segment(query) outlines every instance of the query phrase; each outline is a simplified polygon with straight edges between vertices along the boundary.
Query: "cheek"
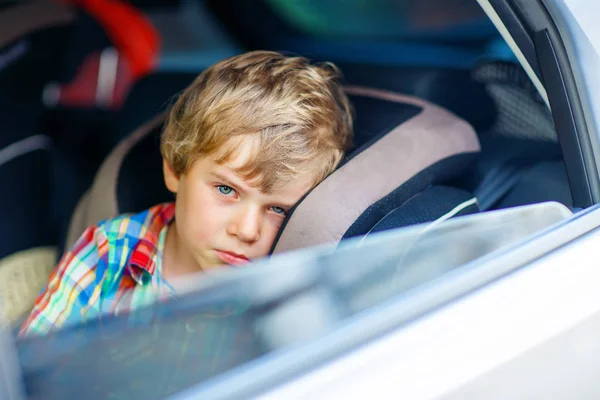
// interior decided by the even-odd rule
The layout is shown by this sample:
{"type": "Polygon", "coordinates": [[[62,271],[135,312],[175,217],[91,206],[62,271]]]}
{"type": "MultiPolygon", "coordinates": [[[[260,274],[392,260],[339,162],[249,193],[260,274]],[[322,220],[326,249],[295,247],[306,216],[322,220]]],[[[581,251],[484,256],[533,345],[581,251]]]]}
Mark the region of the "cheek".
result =
{"type": "Polygon", "coordinates": [[[201,244],[214,237],[222,227],[226,211],[213,193],[201,185],[196,185],[193,187],[188,187],[184,190],[181,190],[177,197],[177,203],[176,205],[178,225],[181,225],[182,233],[188,242],[193,243],[201,244]]]}
{"type": "Polygon", "coordinates": [[[277,224],[267,223],[265,227],[263,228],[263,232],[261,232],[261,239],[260,254],[257,255],[257,257],[262,257],[267,255],[271,248],[277,236],[281,223],[277,224]]]}

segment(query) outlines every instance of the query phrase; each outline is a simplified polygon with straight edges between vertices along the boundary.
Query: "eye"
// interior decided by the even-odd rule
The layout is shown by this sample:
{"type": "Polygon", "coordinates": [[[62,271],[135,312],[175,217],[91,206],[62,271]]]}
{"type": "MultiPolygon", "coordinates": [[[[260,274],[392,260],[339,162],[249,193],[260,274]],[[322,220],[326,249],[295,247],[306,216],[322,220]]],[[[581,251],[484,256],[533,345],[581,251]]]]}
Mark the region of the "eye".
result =
{"type": "Polygon", "coordinates": [[[225,185],[216,185],[217,188],[221,194],[227,196],[231,196],[235,195],[235,190],[229,186],[225,185]]]}
{"type": "Polygon", "coordinates": [[[286,210],[281,207],[276,206],[272,206],[271,209],[273,212],[279,215],[283,215],[283,216],[287,215],[287,210],[286,210]]]}

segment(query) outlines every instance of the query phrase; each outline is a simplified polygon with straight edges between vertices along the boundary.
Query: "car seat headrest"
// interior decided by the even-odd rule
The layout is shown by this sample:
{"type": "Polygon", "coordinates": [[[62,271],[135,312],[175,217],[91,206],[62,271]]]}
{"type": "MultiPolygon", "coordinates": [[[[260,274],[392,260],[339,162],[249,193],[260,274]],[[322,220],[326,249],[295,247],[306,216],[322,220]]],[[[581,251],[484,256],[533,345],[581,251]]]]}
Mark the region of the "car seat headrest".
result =
{"type": "Polygon", "coordinates": [[[444,109],[419,99],[382,90],[359,87],[350,87],[346,89],[350,95],[375,99],[384,102],[406,104],[418,107],[420,113],[389,130],[381,132],[368,143],[350,154],[347,161],[306,196],[288,216],[272,249],[275,253],[327,243],[337,243],[343,238],[366,232],[381,219],[370,214],[385,214],[401,205],[405,201],[430,185],[454,178],[465,170],[466,164],[460,160],[476,153],[480,150],[477,134],[469,124],[444,109]],[[459,161],[452,166],[447,163],[453,161],[459,161]],[[379,205],[379,212],[374,212],[379,205]]]}

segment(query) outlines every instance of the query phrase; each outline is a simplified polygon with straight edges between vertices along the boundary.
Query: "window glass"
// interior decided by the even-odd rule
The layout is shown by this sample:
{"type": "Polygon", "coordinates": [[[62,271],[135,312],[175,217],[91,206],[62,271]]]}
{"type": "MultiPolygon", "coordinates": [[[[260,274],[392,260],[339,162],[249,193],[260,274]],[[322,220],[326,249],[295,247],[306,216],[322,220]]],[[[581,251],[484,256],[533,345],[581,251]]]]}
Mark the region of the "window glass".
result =
{"type": "Polygon", "coordinates": [[[569,216],[571,211],[555,202],[486,213],[395,230],[361,239],[348,240],[335,248],[323,247],[286,254],[259,261],[247,268],[187,279],[184,284],[175,282],[179,295],[175,299],[157,302],[131,313],[105,318],[101,321],[65,329],[49,336],[22,340],[17,346],[28,395],[48,399],[79,398],[93,399],[108,398],[162,398],[251,362],[260,363],[268,353],[275,354],[281,350],[306,343],[332,333],[343,323],[386,302],[405,298],[426,285],[435,291],[435,283],[451,272],[495,251],[499,251],[569,216]]]}

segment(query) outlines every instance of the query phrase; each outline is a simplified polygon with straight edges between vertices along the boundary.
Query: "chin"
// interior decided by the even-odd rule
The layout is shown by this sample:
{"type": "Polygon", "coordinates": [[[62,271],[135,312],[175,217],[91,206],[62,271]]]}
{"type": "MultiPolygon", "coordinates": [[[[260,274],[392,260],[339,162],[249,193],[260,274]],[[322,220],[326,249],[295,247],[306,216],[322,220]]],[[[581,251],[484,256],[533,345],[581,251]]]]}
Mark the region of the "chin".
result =
{"type": "Polygon", "coordinates": [[[220,267],[227,265],[220,260],[215,257],[213,259],[212,257],[208,260],[204,257],[196,257],[196,261],[199,266],[200,266],[199,270],[209,270],[220,267]]]}

